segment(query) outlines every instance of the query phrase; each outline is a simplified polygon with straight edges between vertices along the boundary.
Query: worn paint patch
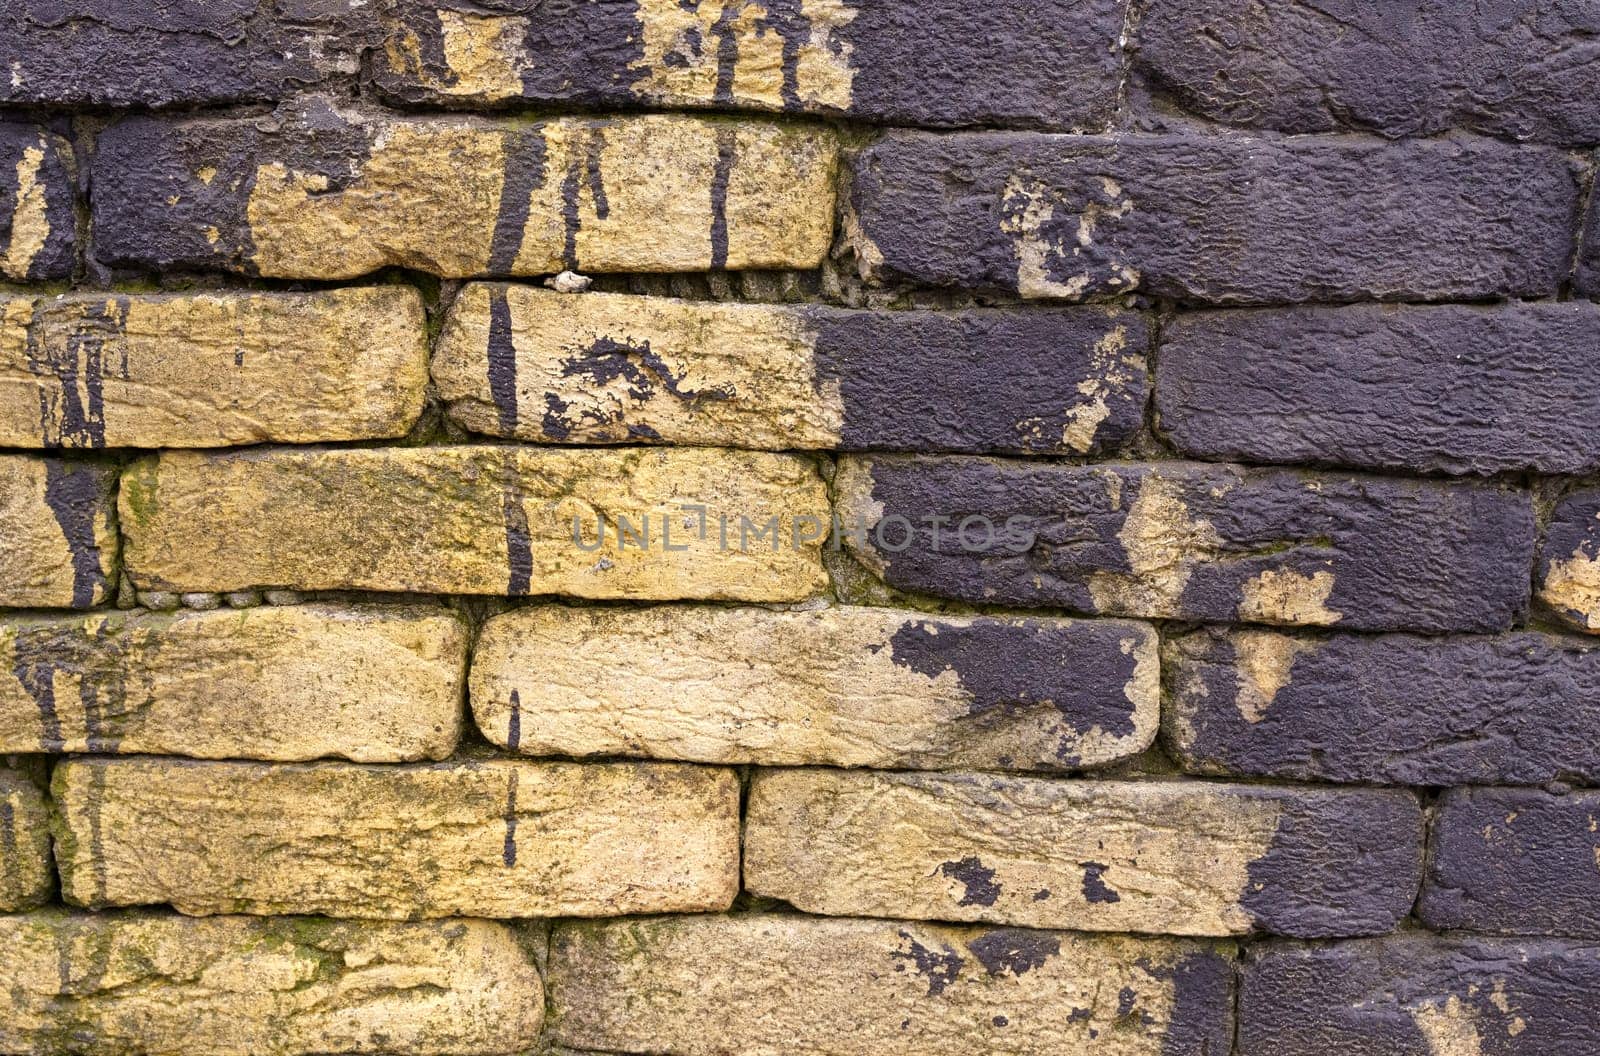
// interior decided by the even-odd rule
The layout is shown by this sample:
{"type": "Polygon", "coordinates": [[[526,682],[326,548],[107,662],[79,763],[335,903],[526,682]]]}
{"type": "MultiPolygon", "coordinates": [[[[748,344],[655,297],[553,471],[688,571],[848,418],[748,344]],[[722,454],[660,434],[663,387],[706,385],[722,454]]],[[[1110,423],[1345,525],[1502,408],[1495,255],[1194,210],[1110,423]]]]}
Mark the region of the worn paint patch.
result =
{"type": "MultiPolygon", "coordinates": [[[[1192,517],[1186,500],[1187,489],[1184,483],[1153,472],[1136,482],[1137,491],[1117,534],[1129,571],[1095,571],[1089,577],[1088,588],[1097,611],[1135,612],[1160,618],[1179,615],[1182,596],[1197,563],[1215,559],[1223,543],[1215,528],[1205,520],[1192,517]]],[[[1120,492],[1121,478],[1114,478],[1107,484],[1120,492]]]]}
{"type": "Polygon", "coordinates": [[[1318,571],[1308,575],[1293,569],[1267,569],[1242,584],[1238,618],[1255,622],[1297,625],[1324,626],[1337,623],[1343,614],[1327,608],[1327,602],[1335,586],[1334,574],[1330,571],[1318,571]]]}
{"type": "Polygon", "coordinates": [[[12,205],[9,242],[0,258],[0,276],[23,282],[30,277],[35,260],[48,243],[51,232],[45,188],[41,179],[47,150],[45,140],[41,134],[38,146],[25,147],[15,167],[15,199],[12,205]]]}
{"type": "Polygon", "coordinates": [[[1231,635],[1238,675],[1235,703],[1240,713],[1249,723],[1260,723],[1280,691],[1291,682],[1294,659],[1314,645],[1304,640],[1270,632],[1240,631],[1231,635]]]}
{"type": "Polygon", "coordinates": [[[1545,601],[1569,614],[1569,618],[1588,631],[1600,631],[1600,559],[1579,550],[1566,559],[1550,561],[1541,588],[1541,596],[1545,601]]]}

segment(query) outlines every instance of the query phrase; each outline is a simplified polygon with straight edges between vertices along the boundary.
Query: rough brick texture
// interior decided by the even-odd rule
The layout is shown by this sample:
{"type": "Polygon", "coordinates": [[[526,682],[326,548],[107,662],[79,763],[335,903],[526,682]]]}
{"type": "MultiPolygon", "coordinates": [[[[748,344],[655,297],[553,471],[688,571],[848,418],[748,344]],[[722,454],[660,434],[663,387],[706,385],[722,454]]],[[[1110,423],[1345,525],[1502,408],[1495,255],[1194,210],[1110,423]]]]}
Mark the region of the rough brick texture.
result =
{"type": "Polygon", "coordinates": [[[48,900],[55,888],[49,824],[49,807],[44,793],[23,774],[0,768],[0,912],[9,913],[32,908],[48,900]]]}
{"type": "Polygon", "coordinates": [[[66,279],[73,269],[76,238],[71,169],[72,150],[69,143],[59,135],[40,126],[0,118],[0,282],[66,279]]]}
{"type": "Polygon", "coordinates": [[[111,589],[118,549],[113,498],[117,479],[114,465],[0,454],[0,580],[0,606],[87,608],[105,601],[111,589]]]}
{"type": "Polygon", "coordinates": [[[1557,505],[1545,532],[1538,570],[1538,598],[1556,617],[1579,631],[1600,634],[1600,490],[1585,488],[1568,493],[1557,505]]]}

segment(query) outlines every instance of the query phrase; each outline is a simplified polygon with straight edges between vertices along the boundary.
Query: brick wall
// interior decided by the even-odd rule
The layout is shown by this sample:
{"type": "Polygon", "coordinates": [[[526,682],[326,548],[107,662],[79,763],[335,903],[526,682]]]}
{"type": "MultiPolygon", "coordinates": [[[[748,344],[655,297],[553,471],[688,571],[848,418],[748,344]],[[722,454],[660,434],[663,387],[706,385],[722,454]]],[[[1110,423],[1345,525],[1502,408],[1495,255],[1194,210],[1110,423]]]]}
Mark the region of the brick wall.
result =
{"type": "Polygon", "coordinates": [[[1600,241],[1591,191],[1600,126],[1600,7],[1582,2],[1127,0],[0,0],[0,1053],[765,1056],[1513,1056],[1600,1056],[1600,648],[1600,241]]]}

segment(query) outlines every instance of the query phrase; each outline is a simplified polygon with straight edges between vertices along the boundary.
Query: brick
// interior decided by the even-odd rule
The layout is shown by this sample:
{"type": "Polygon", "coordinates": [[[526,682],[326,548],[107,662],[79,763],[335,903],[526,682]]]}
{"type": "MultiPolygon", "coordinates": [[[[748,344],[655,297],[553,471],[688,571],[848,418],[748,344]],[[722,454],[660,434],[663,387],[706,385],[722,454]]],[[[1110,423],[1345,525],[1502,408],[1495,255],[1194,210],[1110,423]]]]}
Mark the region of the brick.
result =
{"type": "Polygon", "coordinates": [[[806,611],[674,606],[633,609],[533,606],[489,619],[475,649],[470,693],[478,725],[493,743],[537,756],[649,756],[705,762],[886,767],[1062,770],[1097,765],[1138,753],[1151,743],[1160,708],[1157,642],[1153,627],[1132,622],[932,616],[912,611],[851,607],[806,611]]]}
{"type": "Polygon", "coordinates": [[[375,82],[384,93],[401,101],[467,106],[522,101],[600,106],[729,107],[760,110],[836,114],[888,124],[933,126],[1006,125],[1067,130],[1103,127],[1114,115],[1122,70],[1118,43],[1125,17],[1126,0],[1000,0],[976,6],[955,0],[880,0],[870,3],[806,0],[780,0],[755,11],[733,3],[684,4],[669,0],[582,3],[557,9],[525,1],[495,4],[495,14],[463,0],[400,0],[386,20],[386,41],[374,60],[375,82]]]}
{"type": "Polygon", "coordinates": [[[169,903],[185,914],[309,914],[371,918],[599,916],[726,910],[739,887],[739,784],[734,772],[675,765],[541,763],[487,759],[427,765],[372,767],[344,763],[272,764],[200,762],[159,758],[83,758],[57,765],[52,792],[61,815],[58,851],[64,899],[91,908],[169,903]]]}
{"type": "Polygon", "coordinates": [[[826,588],[819,552],[829,513],[825,487],[812,462],[795,456],[697,449],[555,450],[500,446],[317,450],[267,449],[236,453],[166,453],[136,463],[126,472],[120,498],[130,574],[139,590],[220,591],[267,587],[519,595],[554,593],[598,598],[800,600],[826,588]],[[630,530],[650,528],[649,544],[622,534],[624,518],[630,530]],[[776,536],[759,534],[773,517],[779,522],[776,536]]]}
{"type": "Polygon", "coordinates": [[[42,792],[24,774],[0,768],[0,913],[11,913],[32,908],[47,901],[54,892],[54,870],[52,860],[48,804],[42,792]]]}
{"type": "Polygon", "coordinates": [[[234,293],[186,295],[83,295],[64,298],[0,300],[0,440],[1,445],[26,448],[209,447],[270,442],[337,441],[404,436],[421,414],[428,377],[425,312],[419,295],[409,287],[395,286],[299,293],[234,293]]]}
{"type": "Polygon", "coordinates": [[[842,459],[836,484],[845,544],[890,586],[976,603],[1065,608],[1087,613],[1224,622],[1241,621],[1365,630],[1490,631],[1507,629],[1527,608],[1534,530],[1529,494],[1498,486],[1177,462],[1079,466],[979,459],[880,456],[842,459]]]}
{"type": "Polygon", "coordinates": [[[60,607],[87,608],[105,601],[109,595],[118,552],[114,512],[116,469],[112,466],[15,455],[0,455],[0,540],[0,607],[60,607]]]}
{"type": "Polygon", "coordinates": [[[1546,529],[1538,565],[1538,598],[1558,619],[1576,629],[1591,634],[1600,633],[1600,490],[1590,488],[1571,491],[1559,502],[1546,529]]]}
{"type": "Polygon", "coordinates": [[[1140,428],[1146,396],[1148,328],[1141,315],[1086,307],[1052,311],[846,311],[812,305],[723,304],[617,294],[566,295],[530,287],[473,284],[458,297],[444,328],[432,368],[452,418],[471,431],[551,443],[664,443],[777,449],[820,448],[988,451],[1083,454],[1125,442],[1140,428]]]}
{"type": "Polygon", "coordinates": [[[934,774],[812,770],[759,771],[751,788],[745,842],[745,886],[751,893],[785,900],[806,913],[984,922],[1032,927],[1222,936],[1262,931],[1308,938],[1389,932],[1410,909],[1420,881],[1423,821],[1416,799],[1406,792],[1162,782],[1068,782],[977,774],[934,774]]]}
{"type": "MultiPolygon", "coordinates": [[[[1600,792],[1581,791],[1558,795],[1532,788],[1474,788],[1448,790],[1441,799],[1433,823],[1428,873],[1418,913],[1428,927],[1509,934],[1600,938],[1600,792]]],[[[1550,735],[1564,738],[1579,735],[1570,728],[1552,728],[1550,735]]]]}
{"type": "Polygon", "coordinates": [[[1255,947],[1242,972],[1239,1018],[1238,1056],[1305,1056],[1312,1053],[1338,1053],[1342,1056],[1504,1056],[1546,1054],[1593,1056],[1600,1052],[1600,1014],[1592,997],[1600,981],[1600,952],[1593,944],[1531,939],[1516,940],[1412,935],[1309,947],[1281,943],[1255,947]]]}
{"type": "Polygon", "coordinates": [[[280,278],[350,279],[393,265],[451,277],[546,274],[567,268],[592,272],[702,271],[708,268],[811,268],[819,265],[831,242],[836,141],[826,128],[663,115],[610,118],[566,117],[537,122],[451,117],[407,117],[339,110],[315,97],[264,122],[257,119],[131,117],[100,134],[94,166],[96,251],[103,262],[153,268],[220,268],[280,278]]]}
{"type": "Polygon", "coordinates": [[[1600,199],[1591,194],[1585,218],[1574,278],[1574,288],[1577,293],[1592,298],[1600,296],[1600,199]]]}
{"type": "Polygon", "coordinates": [[[1600,341],[1600,309],[1589,303],[1513,303],[1496,306],[1348,306],[1179,314],[1163,331],[1156,389],[1160,427],[1181,451],[1194,457],[1280,463],[1334,463],[1364,468],[1480,475],[1514,471],[1560,474],[1586,473],[1600,467],[1600,441],[1587,424],[1600,414],[1600,386],[1585,383],[1592,373],[1592,350],[1600,341]]]}
{"type": "Polygon", "coordinates": [[[511,927],[480,920],[404,923],[226,917],[198,920],[161,912],[85,914],[53,909],[0,919],[0,941],[8,955],[0,964],[0,1046],[8,1052],[136,1052],[154,1056],[227,1056],[402,1052],[428,1056],[488,1056],[531,1047],[539,1036],[544,1010],[541,980],[511,927]]]}
{"type": "Polygon", "coordinates": [[[1600,781],[1600,647],[1589,641],[1537,633],[1439,638],[1407,635],[1300,637],[1262,630],[1211,628],[1170,640],[1162,657],[1168,692],[1167,743],[1187,770],[1203,773],[1324,781],[1439,786],[1467,784],[1538,784],[1555,780],[1600,781]]]}
{"type": "Polygon", "coordinates": [[[1514,139],[1581,145],[1600,141],[1600,113],[1587,103],[1600,89],[1600,75],[1593,62],[1593,36],[1600,31],[1600,15],[1587,5],[1500,4],[1463,18],[1461,7],[1446,0],[1421,0],[1402,9],[1360,4],[1305,6],[1257,0],[1154,0],[1145,7],[1139,23],[1135,68],[1163,97],[1185,110],[1229,124],[1291,132],[1372,131],[1388,137],[1427,136],[1458,127],[1514,139]]]}
{"type": "Polygon", "coordinates": [[[35,125],[0,118],[0,282],[70,278],[75,260],[75,215],[72,174],[72,148],[62,137],[35,125]]]}
{"type": "Polygon", "coordinates": [[[1445,140],[1394,145],[1340,138],[1283,140],[1183,135],[1068,137],[1021,133],[928,134],[896,131],[853,158],[851,238],[863,268],[872,278],[1012,292],[1028,298],[1078,298],[1134,291],[1184,301],[1236,304],[1383,299],[1414,300],[1553,295],[1566,275],[1580,187],[1571,162],[1559,151],[1473,140],[1445,140]]]}
{"type": "Polygon", "coordinates": [[[469,629],[458,616],[437,608],[309,605],[251,608],[237,611],[111,612],[82,617],[0,619],[0,752],[136,753],[292,761],[338,756],[366,763],[445,758],[454,750],[460,734],[469,629]]]}
{"type": "Polygon", "coordinates": [[[937,1048],[1018,1056],[1062,1052],[1123,1056],[1191,1056],[1225,1052],[1231,1032],[1232,965],[1220,952],[1189,942],[869,920],[818,920],[793,915],[660,918],[637,922],[561,923],[552,934],[549,980],[553,1038],[574,1048],[712,1056],[734,1039],[746,1056],[919,1056],[937,1048]]]}

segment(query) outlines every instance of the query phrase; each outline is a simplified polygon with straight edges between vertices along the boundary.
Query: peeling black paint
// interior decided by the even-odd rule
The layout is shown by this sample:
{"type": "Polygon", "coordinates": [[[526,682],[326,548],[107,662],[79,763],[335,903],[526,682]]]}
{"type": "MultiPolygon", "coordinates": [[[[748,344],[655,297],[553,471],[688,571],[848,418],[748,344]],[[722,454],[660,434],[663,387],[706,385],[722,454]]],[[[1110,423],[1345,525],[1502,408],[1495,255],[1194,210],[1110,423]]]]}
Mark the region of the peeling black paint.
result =
{"type": "Polygon", "coordinates": [[[39,714],[40,752],[59,753],[66,749],[62,718],[66,703],[57,697],[55,682],[59,675],[75,681],[86,733],[85,747],[89,752],[116,753],[121,743],[127,718],[137,708],[125,679],[128,639],[122,636],[118,617],[109,617],[90,631],[81,619],[19,624],[10,650],[12,674],[34,701],[39,714]]]}
{"type": "MultiPolygon", "coordinates": [[[[0,119],[0,261],[11,251],[17,233],[11,229],[20,191],[19,169],[29,150],[42,150],[43,156],[35,177],[35,193],[43,197],[45,220],[48,227],[44,244],[33,256],[24,274],[0,274],[0,281],[50,280],[70,278],[74,264],[76,236],[72,181],[63,153],[63,142],[36,125],[0,119]]],[[[6,32],[0,35],[0,56],[4,56],[13,38],[13,26],[8,23],[6,32]]],[[[0,99],[4,98],[10,65],[0,65],[0,99]]]]}
{"type": "Polygon", "coordinates": [[[45,501],[62,532],[70,551],[73,574],[71,608],[89,608],[109,586],[96,537],[96,520],[104,512],[110,496],[112,471],[104,468],[47,458],[45,462],[46,474],[45,501]]]}
{"type": "Polygon", "coordinates": [[[897,935],[909,944],[909,951],[895,951],[890,955],[893,959],[911,962],[918,973],[928,980],[928,997],[937,997],[958,978],[965,964],[964,959],[950,946],[944,945],[936,952],[924,946],[905,930],[900,930],[897,935]]]}
{"type": "MultiPolygon", "coordinates": [[[[696,390],[683,387],[683,379],[662,356],[653,350],[648,340],[636,342],[627,337],[602,336],[575,354],[563,359],[560,368],[561,376],[580,380],[586,390],[601,390],[620,380],[625,385],[625,397],[636,404],[646,403],[659,392],[664,392],[685,404],[691,413],[707,402],[733,399],[736,393],[728,386],[696,390]]],[[[545,435],[555,440],[567,440],[579,426],[609,427],[623,421],[628,413],[625,407],[609,409],[584,408],[576,417],[571,412],[572,404],[553,392],[546,392],[542,429],[545,435]]],[[[633,439],[660,440],[659,434],[647,427],[630,423],[627,434],[633,439]]]]}
{"type": "Polygon", "coordinates": [[[1086,901],[1090,903],[1116,903],[1121,901],[1121,895],[1106,883],[1103,878],[1108,866],[1094,862],[1083,862],[1079,865],[1084,871],[1082,890],[1086,901]]]}
{"type": "MultiPolygon", "coordinates": [[[[116,295],[84,301],[68,308],[69,327],[64,344],[44,343],[35,329],[29,332],[26,345],[27,368],[36,376],[53,380],[54,385],[42,384],[39,389],[40,434],[45,447],[82,448],[104,448],[106,444],[104,412],[105,348],[108,341],[120,344],[129,310],[129,297],[116,295]]],[[[123,380],[129,376],[125,344],[117,368],[123,380]]]]}
{"type": "Polygon", "coordinates": [[[1060,939],[1052,933],[1011,928],[997,928],[985,932],[967,943],[968,948],[990,977],[1008,973],[1019,977],[1030,971],[1041,967],[1051,958],[1060,955],[1060,939]]]}
{"type": "Polygon", "coordinates": [[[962,884],[965,889],[957,905],[962,906],[974,905],[993,906],[1001,893],[1001,885],[994,882],[995,870],[985,867],[977,857],[966,857],[956,861],[946,861],[938,868],[941,874],[962,884]]]}

